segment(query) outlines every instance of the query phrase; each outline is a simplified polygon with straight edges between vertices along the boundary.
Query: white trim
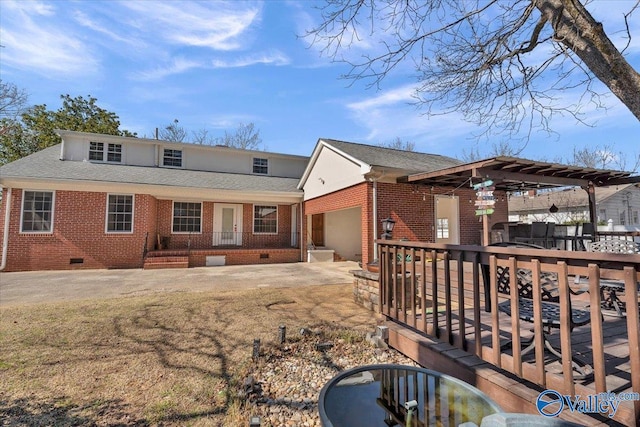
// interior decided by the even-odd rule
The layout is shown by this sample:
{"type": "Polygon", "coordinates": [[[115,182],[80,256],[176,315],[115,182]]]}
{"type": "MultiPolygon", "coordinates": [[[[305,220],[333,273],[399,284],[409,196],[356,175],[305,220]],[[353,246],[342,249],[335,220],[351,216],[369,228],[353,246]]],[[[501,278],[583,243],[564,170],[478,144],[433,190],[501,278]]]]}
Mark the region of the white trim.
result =
{"type": "Polygon", "coordinates": [[[12,204],[12,188],[10,187],[7,191],[5,200],[3,200],[4,205],[5,209],[5,220],[4,225],[3,238],[2,257],[0,265],[0,272],[6,268],[7,257],[8,251],[9,233],[10,225],[10,216],[12,204]]]}
{"type": "Polygon", "coordinates": [[[276,202],[276,204],[252,204],[252,233],[255,235],[277,235],[279,228],[279,206],[276,202]],[[276,210],[276,232],[255,232],[255,206],[264,207],[270,207],[275,206],[276,210]]]}
{"type": "Polygon", "coordinates": [[[37,234],[53,234],[54,230],[55,203],[56,195],[56,190],[27,189],[23,189],[22,194],[20,210],[20,234],[28,234],[32,235],[37,234]],[[46,231],[36,230],[38,231],[24,231],[23,227],[24,205],[25,199],[25,192],[48,192],[52,194],[51,209],[51,223],[50,230],[46,231]]]}
{"type": "Polygon", "coordinates": [[[172,204],[171,227],[171,234],[179,235],[179,234],[183,235],[194,234],[202,234],[203,226],[203,201],[176,200],[172,200],[172,204]],[[175,207],[175,203],[191,203],[196,204],[196,203],[200,204],[200,231],[198,232],[190,231],[186,231],[174,232],[175,207]]]}
{"type": "Polygon", "coordinates": [[[302,189],[312,171],[319,156],[323,148],[326,148],[334,152],[357,165],[360,167],[363,176],[370,172],[373,168],[372,166],[340,150],[333,146],[328,142],[322,139],[319,139],[309,160],[297,187],[298,189],[302,189]]]}
{"type": "Polygon", "coordinates": [[[123,193],[146,194],[157,198],[170,200],[177,199],[183,199],[186,193],[195,201],[216,201],[234,203],[256,203],[271,204],[276,203],[281,204],[298,203],[303,200],[302,192],[266,191],[248,191],[190,187],[153,184],[119,183],[92,181],[52,179],[46,181],[40,178],[0,178],[0,187],[31,188],[35,190],[52,190],[123,193]]]}
{"type": "Polygon", "coordinates": [[[118,235],[127,234],[133,234],[135,226],[135,194],[111,193],[106,193],[105,224],[104,229],[106,234],[120,234],[118,235]],[[109,209],[109,196],[131,196],[132,198],[131,224],[131,231],[108,231],[109,209]]]}

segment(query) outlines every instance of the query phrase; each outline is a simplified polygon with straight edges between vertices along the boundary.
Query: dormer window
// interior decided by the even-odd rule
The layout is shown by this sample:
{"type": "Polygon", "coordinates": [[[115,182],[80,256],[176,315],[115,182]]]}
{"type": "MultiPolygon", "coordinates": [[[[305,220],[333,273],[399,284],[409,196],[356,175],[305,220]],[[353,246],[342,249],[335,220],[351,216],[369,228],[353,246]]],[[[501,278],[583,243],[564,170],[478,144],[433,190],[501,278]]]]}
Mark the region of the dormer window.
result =
{"type": "Polygon", "coordinates": [[[174,167],[182,167],[182,150],[168,149],[164,149],[163,162],[163,166],[174,167]]]}
{"type": "Polygon", "coordinates": [[[114,144],[110,143],[106,144],[102,142],[97,142],[91,141],[89,148],[89,160],[92,161],[102,162],[121,163],[122,161],[122,144],[114,144]]]}
{"type": "Polygon", "coordinates": [[[264,158],[253,158],[253,173],[256,174],[261,174],[265,175],[268,174],[268,159],[264,158]]]}

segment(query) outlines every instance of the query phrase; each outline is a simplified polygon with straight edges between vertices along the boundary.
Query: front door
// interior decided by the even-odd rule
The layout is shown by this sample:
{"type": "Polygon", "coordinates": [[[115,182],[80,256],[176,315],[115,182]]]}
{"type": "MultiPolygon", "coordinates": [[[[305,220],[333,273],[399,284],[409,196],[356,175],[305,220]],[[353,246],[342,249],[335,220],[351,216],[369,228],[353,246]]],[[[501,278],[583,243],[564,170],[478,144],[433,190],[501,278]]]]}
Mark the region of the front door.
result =
{"type": "Polygon", "coordinates": [[[228,245],[233,245],[242,246],[242,205],[236,204],[224,204],[216,203],[214,210],[214,221],[213,246],[228,245]]]}
{"type": "Polygon", "coordinates": [[[435,199],[436,204],[435,213],[435,242],[437,243],[460,244],[459,229],[459,210],[458,206],[459,200],[457,196],[436,196],[435,199]]]}

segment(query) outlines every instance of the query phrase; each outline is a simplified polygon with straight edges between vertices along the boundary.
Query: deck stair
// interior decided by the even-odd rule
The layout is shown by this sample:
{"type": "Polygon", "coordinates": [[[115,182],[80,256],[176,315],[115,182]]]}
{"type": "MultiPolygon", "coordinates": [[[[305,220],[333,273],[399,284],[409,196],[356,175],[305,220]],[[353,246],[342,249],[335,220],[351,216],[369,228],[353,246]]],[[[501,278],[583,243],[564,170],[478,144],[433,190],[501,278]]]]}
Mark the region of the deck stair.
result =
{"type": "Polygon", "coordinates": [[[169,251],[163,250],[161,251],[150,251],[145,257],[143,269],[157,269],[180,268],[189,268],[189,257],[187,251],[169,251]]]}

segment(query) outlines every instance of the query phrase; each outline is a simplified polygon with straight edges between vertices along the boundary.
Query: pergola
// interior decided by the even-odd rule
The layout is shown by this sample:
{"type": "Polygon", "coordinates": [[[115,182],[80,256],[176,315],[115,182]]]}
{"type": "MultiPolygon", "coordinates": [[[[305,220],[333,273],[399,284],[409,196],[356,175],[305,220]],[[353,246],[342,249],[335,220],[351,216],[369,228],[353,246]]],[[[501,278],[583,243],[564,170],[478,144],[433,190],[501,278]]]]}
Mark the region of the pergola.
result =
{"type": "MultiPolygon", "coordinates": [[[[589,168],[536,161],[513,157],[499,156],[434,171],[413,174],[400,179],[401,182],[431,186],[452,187],[458,188],[468,184],[472,185],[484,181],[491,180],[493,187],[497,190],[512,192],[555,187],[581,187],[588,193],[590,216],[590,220],[593,224],[597,224],[596,211],[595,187],[600,187],[633,183],[640,183],[640,175],[634,175],[630,172],[589,168]]],[[[487,232],[485,220],[485,234],[487,232]]]]}

